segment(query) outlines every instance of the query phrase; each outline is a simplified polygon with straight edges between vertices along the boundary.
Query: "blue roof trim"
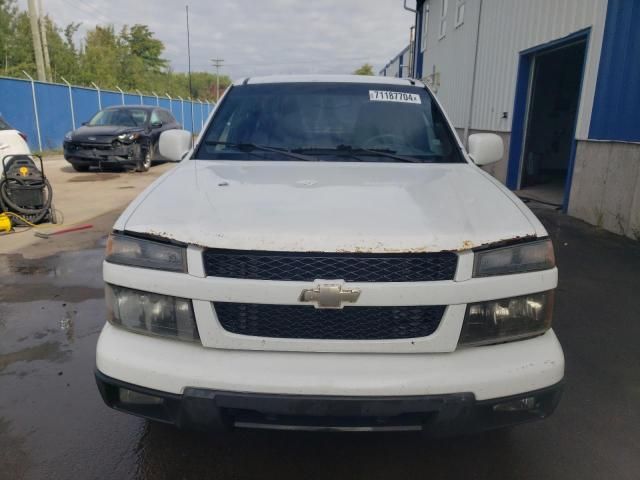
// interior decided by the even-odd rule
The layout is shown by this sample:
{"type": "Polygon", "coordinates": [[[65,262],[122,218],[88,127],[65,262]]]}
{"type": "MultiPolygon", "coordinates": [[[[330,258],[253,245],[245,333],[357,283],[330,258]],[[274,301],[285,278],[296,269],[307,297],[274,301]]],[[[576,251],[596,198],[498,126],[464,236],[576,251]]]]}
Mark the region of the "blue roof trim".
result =
{"type": "Polygon", "coordinates": [[[639,142],[640,138],[640,60],[640,2],[625,0],[609,0],[593,107],[589,135],[589,139],[639,142]]]}
{"type": "Polygon", "coordinates": [[[418,0],[416,6],[415,33],[415,38],[414,42],[415,48],[414,69],[414,77],[419,79],[422,78],[423,62],[423,52],[421,52],[422,39],[423,31],[422,33],[423,21],[423,10],[424,0],[418,0]]]}

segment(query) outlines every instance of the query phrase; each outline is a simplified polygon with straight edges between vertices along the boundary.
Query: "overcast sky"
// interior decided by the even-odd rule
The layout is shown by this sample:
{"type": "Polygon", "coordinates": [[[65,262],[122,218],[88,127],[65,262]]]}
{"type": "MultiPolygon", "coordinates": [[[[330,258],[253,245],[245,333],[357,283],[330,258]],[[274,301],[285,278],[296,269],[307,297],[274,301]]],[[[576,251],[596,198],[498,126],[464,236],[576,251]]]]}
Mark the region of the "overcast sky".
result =
{"type": "MultiPolygon", "coordinates": [[[[235,78],[250,75],[286,73],[349,73],[365,62],[373,63],[376,72],[408,44],[409,29],[413,22],[413,14],[403,9],[404,0],[189,0],[191,33],[192,69],[213,71],[208,60],[217,57],[224,58],[226,67],[221,71],[235,78]]],[[[185,3],[179,1],[159,0],[42,0],[44,10],[60,25],[81,21],[84,29],[100,24],[112,23],[118,28],[125,24],[146,23],[165,44],[165,55],[175,71],[187,71],[185,21],[185,3]]],[[[19,0],[19,5],[26,9],[26,0],[19,0]]]]}

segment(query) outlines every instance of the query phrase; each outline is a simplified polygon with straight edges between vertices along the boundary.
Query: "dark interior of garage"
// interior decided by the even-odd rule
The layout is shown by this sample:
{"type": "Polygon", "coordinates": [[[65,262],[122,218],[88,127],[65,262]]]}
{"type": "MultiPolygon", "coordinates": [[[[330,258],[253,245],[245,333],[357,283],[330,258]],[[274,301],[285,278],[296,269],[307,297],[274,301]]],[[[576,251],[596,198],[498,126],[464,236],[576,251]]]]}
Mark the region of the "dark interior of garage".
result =
{"type": "Polygon", "coordinates": [[[560,205],[563,201],[570,160],[580,96],[580,91],[586,44],[585,40],[538,54],[534,58],[529,101],[524,153],[522,164],[521,189],[525,190],[526,195],[560,205]]]}

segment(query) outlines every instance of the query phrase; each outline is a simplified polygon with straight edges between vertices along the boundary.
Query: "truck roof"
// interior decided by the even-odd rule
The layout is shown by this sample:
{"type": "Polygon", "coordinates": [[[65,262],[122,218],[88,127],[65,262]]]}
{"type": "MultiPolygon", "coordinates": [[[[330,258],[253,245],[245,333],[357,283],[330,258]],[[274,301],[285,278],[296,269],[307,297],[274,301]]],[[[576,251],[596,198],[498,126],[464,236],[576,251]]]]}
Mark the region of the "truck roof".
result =
{"type": "Polygon", "coordinates": [[[381,76],[347,75],[274,75],[272,76],[261,76],[241,78],[233,83],[234,87],[245,84],[293,83],[310,83],[314,82],[333,83],[354,83],[377,84],[402,85],[413,85],[422,87],[423,83],[418,80],[405,78],[401,78],[381,76]]]}

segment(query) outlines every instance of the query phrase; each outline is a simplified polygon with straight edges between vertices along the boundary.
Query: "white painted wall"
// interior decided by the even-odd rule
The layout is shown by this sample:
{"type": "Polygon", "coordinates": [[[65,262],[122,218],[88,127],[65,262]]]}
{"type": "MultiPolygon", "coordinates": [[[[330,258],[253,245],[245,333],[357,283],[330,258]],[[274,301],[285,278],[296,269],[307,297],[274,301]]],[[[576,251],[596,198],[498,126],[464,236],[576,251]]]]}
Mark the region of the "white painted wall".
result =
{"type": "MultiPolygon", "coordinates": [[[[511,128],[519,55],[521,51],[558,39],[591,26],[577,130],[577,139],[587,138],[595,89],[608,0],[483,0],[480,28],[477,69],[471,129],[509,132],[511,128]],[[502,119],[502,112],[508,112],[508,119],[502,119]]],[[[436,85],[437,93],[456,127],[464,128],[468,121],[473,71],[473,63],[478,22],[479,0],[466,0],[464,23],[456,28],[455,23],[456,0],[448,0],[446,36],[439,38],[439,28],[442,0],[428,0],[429,18],[426,49],[423,53],[423,78],[435,72],[439,73],[439,85],[436,85]]]]}

